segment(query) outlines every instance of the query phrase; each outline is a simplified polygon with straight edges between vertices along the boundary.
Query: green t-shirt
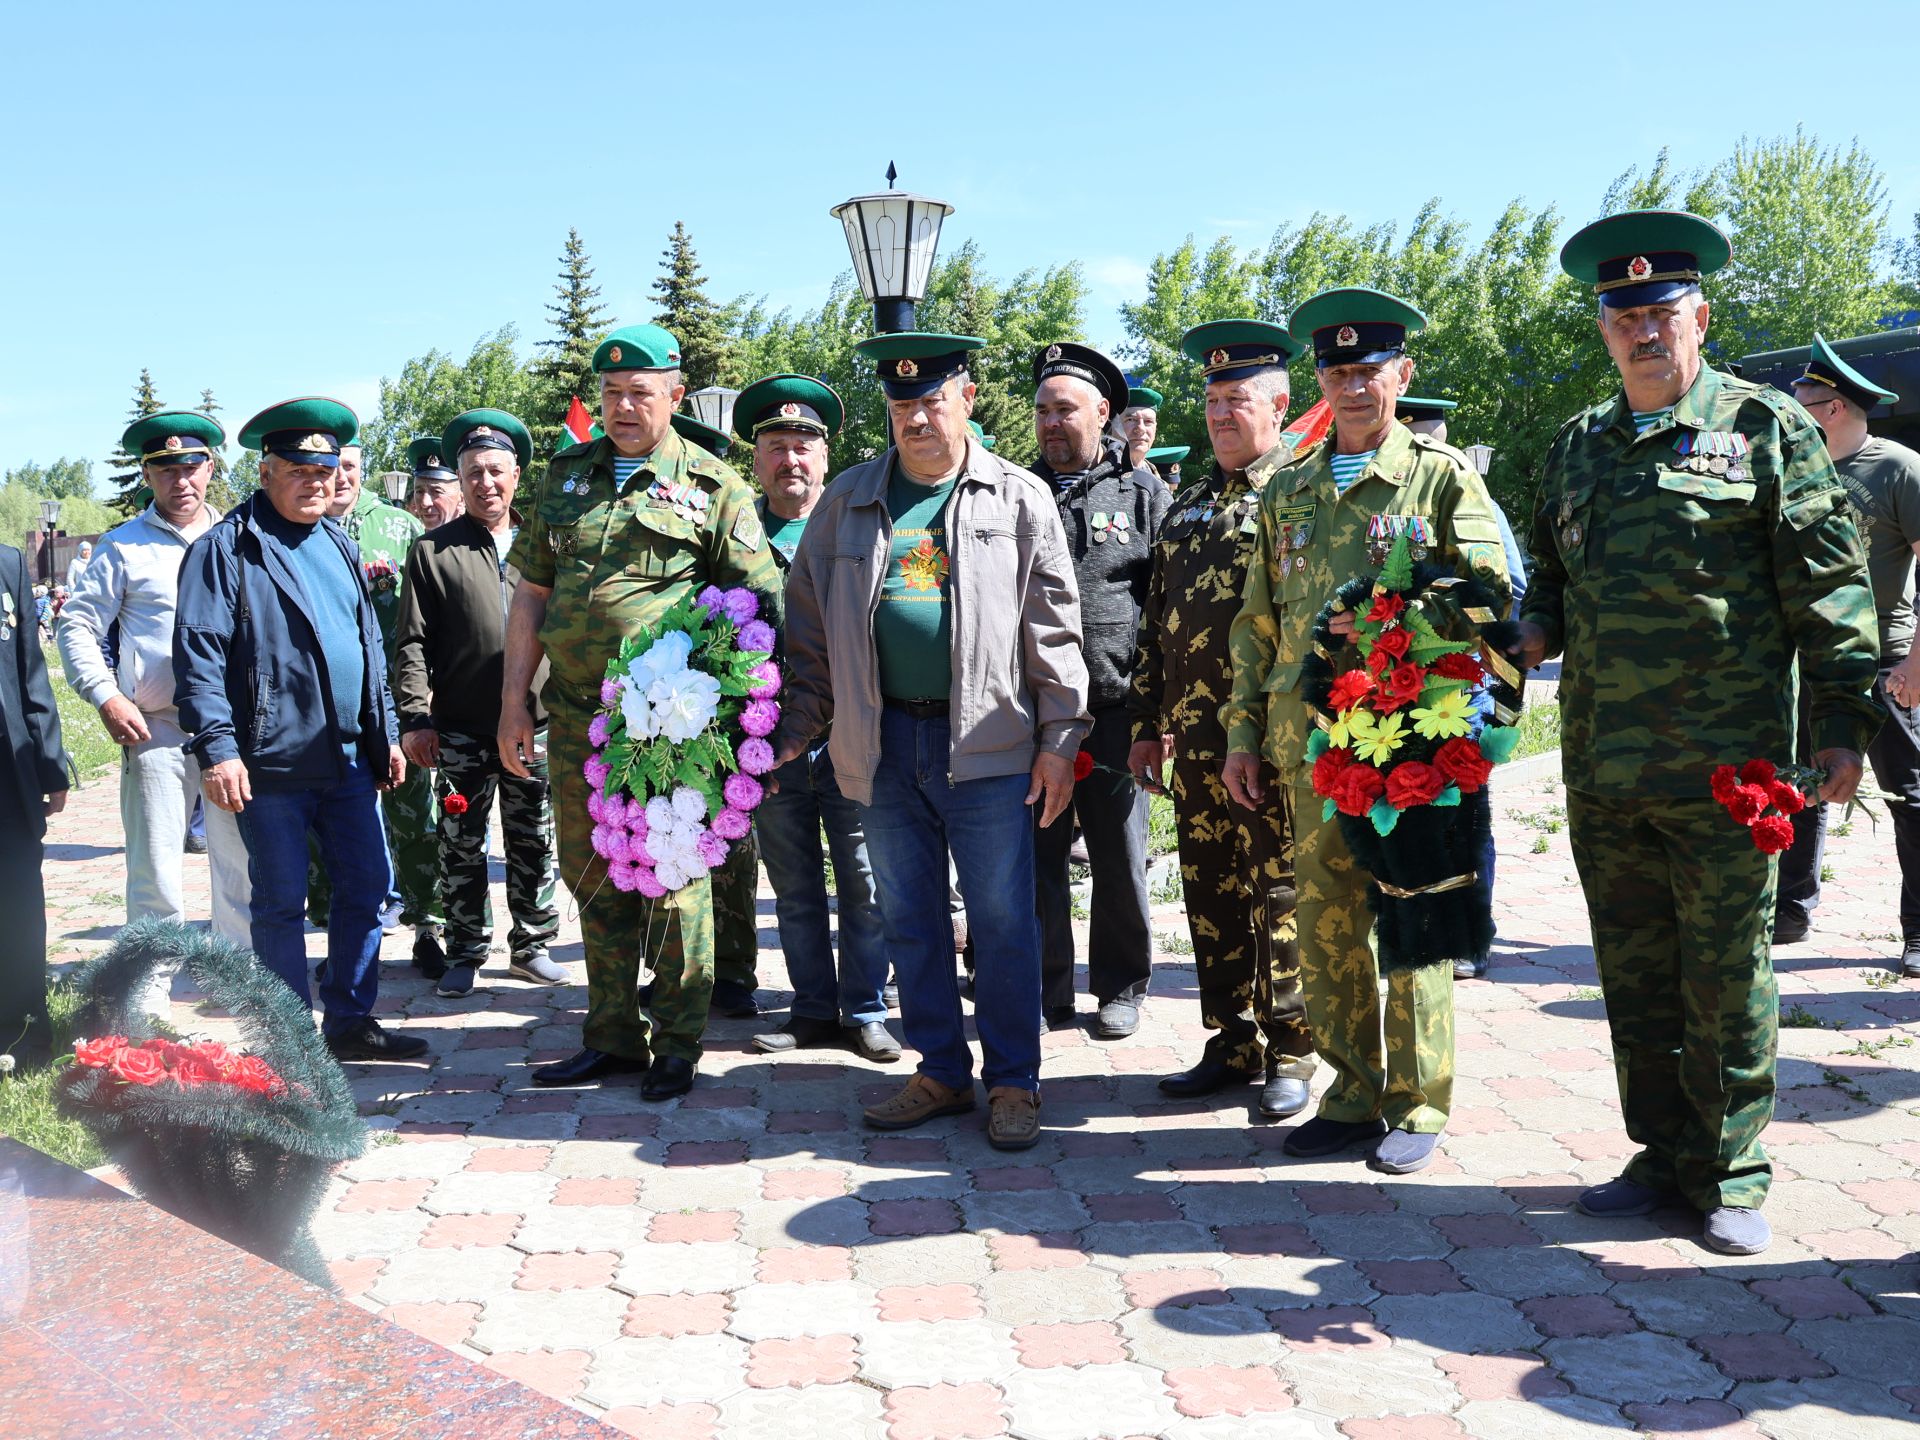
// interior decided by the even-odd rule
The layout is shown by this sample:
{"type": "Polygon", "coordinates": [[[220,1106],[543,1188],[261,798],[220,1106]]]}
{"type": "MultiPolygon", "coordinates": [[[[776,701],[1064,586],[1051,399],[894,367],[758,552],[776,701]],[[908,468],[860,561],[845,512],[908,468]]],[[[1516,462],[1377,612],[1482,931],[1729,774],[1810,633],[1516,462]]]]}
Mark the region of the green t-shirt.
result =
{"type": "Polygon", "coordinates": [[[1883,666],[1908,654],[1915,635],[1914,543],[1920,540],[1920,454],[1899,443],[1871,436],[1857,453],[1834,463],[1856,512],[1876,607],[1883,666]]]}
{"type": "Polygon", "coordinates": [[[764,511],[764,527],[770,544],[779,558],[783,569],[791,565],[808,519],[804,516],[793,519],[782,519],[768,507],[764,511]]]}
{"type": "Polygon", "coordinates": [[[882,695],[903,700],[946,699],[951,691],[950,565],[944,512],[956,480],[930,486],[914,482],[896,471],[890,477],[887,501],[893,528],[889,560],[874,621],[874,634],[882,695]]]}

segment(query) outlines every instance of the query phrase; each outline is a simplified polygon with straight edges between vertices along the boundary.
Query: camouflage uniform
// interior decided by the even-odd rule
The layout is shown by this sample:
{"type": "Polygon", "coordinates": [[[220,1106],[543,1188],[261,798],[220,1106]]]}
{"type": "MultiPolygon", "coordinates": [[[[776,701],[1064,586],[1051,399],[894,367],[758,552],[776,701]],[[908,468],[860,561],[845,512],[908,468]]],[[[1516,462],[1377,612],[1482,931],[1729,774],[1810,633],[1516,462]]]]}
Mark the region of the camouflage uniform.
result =
{"type": "Polygon", "coordinates": [[[757,920],[758,852],[752,836],[733,844],[727,859],[711,875],[715,954],[714,979],[737,983],[750,993],[757,988],[758,927],[757,920]]]}
{"type": "Polygon", "coordinates": [[[705,874],[663,900],[617,891],[606,881],[606,865],[592,850],[583,765],[592,752],[586,736],[605,669],[621,640],[656,622],[676,603],[709,584],[748,587],[761,595],[771,622],[781,620],[781,583],[748,487],[732,469],[669,430],[647,463],[616,493],[612,443],[604,438],[560,451],[550,464],[508,558],[526,582],[551,590],[540,637],[552,670],[543,695],[551,715],[550,733],[561,873],[579,903],[590,991],[583,1043],[589,1048],[637,1060],[649,1057],[649,1028],[636,1003],[638,971],[643,953],[654,973],[652,1053],[698,1059],[713,983],[714,937],[711,886],[705,874]],[[704,510],[684,500],[687,485],[706,497],[704,510]]]}
{"type": "MultiPolygon", "coordinates": [[[[529,761],[530,779],[506,773],[498,761],[497,739],[440,731],[441,776],[446,787],[468,799],[467,812],[455,816],[442,807],[437,827],[443,868],[449,964],[479,966],[487,957],[494,925],[488,882],[488,830],[497,789],[505,853],[510,957],[516,962],[547,953],[559,930],[559,914],[555,904],[554,844],[546,759],[529,761]]],[[[536,749],[546,746],[547,732],[536,732],[536,749]]]]}
{"type": "MultiPolygon", "coordinates": [[[[1383,1118],[1390,1127],[1423,1134],[1443,1131],[1451,1103],[1454,1051],[1451,966],[1443,964],[1389,972],[1387,1001],[1382,1004],[1366,894],[1369,876],[1353,859],[1335,821],[1321,821],[1323,802],[1313,794],[1305,748],[1315,722],[1297,687],[1315,616],[1336,589],[1355,574],[1379,569],[1387,542],[1369,541],[1370,520],[1377,515],[1424,516],[1432,528],[1436,563],[1454,562],[1493,589],[1504,611],[1508,585],[1498,523],[1481,480],[1461,451],[1394,423],[1372,459],[1344,494],[1338,494],[1329,460],[1334,442],[1326,440],[1287,460],[1268,482],[1256,508],[1256,552],[1249,567],[1242,606],[1231,627],[1232,697],[1221,711],[1229,751],[1263,754],[1288,792],[1298,899],[1302,984],[1316,1049],[1337,1074],[1318,1111],[1323,1118],[1347,1123],[1383,1118]]],[[[1469,629],[1453,604],[1435,599],[1423,606],[1441,631],[1463,637],[1469,629]]]]}
{"type": "Polygon", "coordinates": [[[1563,652],[1562,751],[1572,843],[1588,902],[1627,1131],[1642,1148],[1625,1173],[1640,1185],[1679,1190],[1699,1209],[1759,1206],[1771,1172],[1759,1138],[1772,1113],[1778,1013],[1769,946],[1775,866],[1709,796],[1709,774],[1717,764],[1792,757],[1796,724],[1794,654],[1808,692],[1815,748],[1865,749],[1882,717],[1868,694],[1876,677],[1876,614],[1860,542],[1828,453],[1809,416],[1785,394],[1704,367],[1672,412],[1638,438],[1624,395],[1574,416],[1553,440],[1542,480],[1530,543],[1536,567],[1522,616],[1545,630],[1548,656],[1563,652]],[[1727,456],[1728,436],[1743,436],[1747,454],[1727,456]]]}
{"type": "Polygon", "coordinates": [[[1217,1033],[1208,1040],[1206,1057],[1258,1075],[1269,1058],[1284,1076],[1311,1078],[1313,1044],[1300,991],[1292,849],[1280,796],[1256,816],[1231,803],[1219,778],[1227,746],[1217,712],[1231,689],[1231,666],[1222,641],[1239,607],[1242,585],[1253,548],[1253,522],[1260,487],[1285,453],[1283,448],[1224,478],[1217,467],[1175,497],[1163,520],[1141,622],[1130,696],[1134,743],[1175,736],[1172,785],[1187,923],[1194,950],[1203,1024],[1217,1033]]]}
{"type": "MultiPolygon", "coordinates": [[[[402,922],[411,925],[438,925],[441,921],[439,852],[436,825],[436,784],[431,771],[410,764],[401,786],[381,794],[382,814],[394,876],[393,884],[403,903],[402,922]]],[[[385,502],[364,487],[351,510],[338,521],[360,548],[362,562],[391,670],[408,550],[425,529],[415,517],[385,502]]],[[[332,888],[316,857],[309,860],[309,915],[317,925],[325,926],[332,888]]]]}

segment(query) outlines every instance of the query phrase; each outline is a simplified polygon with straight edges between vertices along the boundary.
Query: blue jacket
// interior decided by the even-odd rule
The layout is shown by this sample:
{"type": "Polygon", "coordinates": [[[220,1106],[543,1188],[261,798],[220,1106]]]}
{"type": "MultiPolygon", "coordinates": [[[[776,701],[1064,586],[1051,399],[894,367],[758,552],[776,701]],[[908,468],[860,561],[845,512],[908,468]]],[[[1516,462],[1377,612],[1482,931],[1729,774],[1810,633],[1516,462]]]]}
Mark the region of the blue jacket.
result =
{"type": "MultiPolygon", "coordinates": [[[[231,511],[190,547],[182,564],[173,648],[179,723],[191,738],[186,746],[207,766],[238,758],[245,762],[254,789],[282,790],[330,786],[347,774],[344,747],[310,604],[282,546],[258,525],[255,512],[271,503],[258,492],[231,511]]],[[[397,727],[385,663],[385,648],[356,547],[335,521],[319,522],[351,568],[359,590],[359,621],[366,677],[360,722],[360,760],[379,782],[385,777],[397,727]]]]}

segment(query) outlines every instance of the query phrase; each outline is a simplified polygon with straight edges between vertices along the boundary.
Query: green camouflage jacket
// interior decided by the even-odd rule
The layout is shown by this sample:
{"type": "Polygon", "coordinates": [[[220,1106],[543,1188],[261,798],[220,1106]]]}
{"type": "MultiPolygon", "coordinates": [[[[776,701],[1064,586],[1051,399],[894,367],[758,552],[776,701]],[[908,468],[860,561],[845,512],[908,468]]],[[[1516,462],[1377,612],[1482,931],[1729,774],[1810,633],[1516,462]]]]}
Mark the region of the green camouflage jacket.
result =
{"type": "Polygon", "coordinates": [[[783,582],[757,513],[754,490],[725,464],[669,430],[646,465],[615,492],[612,443],[605,437],[558,451],[526,509],[528,516],[508,556],[524,581],[552,591],[539,636],[551,666],[548,692],[590,709],[597,705],[598,687],[621,640],[655,623],[686,595],[711,585],[748,587],[762,597],[762,618],[779,627],[783,619],[783,582]]]}
{"type": "Polygon", "coordinates": [[[418,518],[390,504],[363,486],[354,506],[338,521],[360,549],[361,562],[382,634],[390,666],[394,658],[406,559],[412,544],[425,530],[418,518]]]}
{"type": "MultiPolygon", "coordinates": [[[[1453,566],[1493,590],[1502,614],[1508,605],[1509,583],[1497,519],[1483,483],[1464,453],[1397,423],[1390,426],[1374,457],[1343,495],[1337,493],[1331,465],[1332,437],[1287,460],[1268,481],[1256,512],[1256,549],[1230,636],[1233,676],[1232,696],[1220,712],[1230,752],[1262,753],[1284,780],[1299,784],[1311,773],[1304,752],[1315,722],[1297,687],[1302,663],[1310,649],[1313,620],[1337,588],[1358,573],[1378,571],[1398,533],[1410,535],[1415,560],[1453,566]]],[[[1421,607],[1443,636],[1471,639],[1472,629],[1453,601],[1430,596],[1421,607]]],[[[1358,651],[1348,648],[1349,663],[1358,663],[1358,651]]]]}
{"type": "Polygon", "coordinates": [[[1547,632],[1548,655],[1566,654],[1561,685],[1563,771],[1568,787],[1603,796],[1704,797],[1712,767],[1759,757],[1782,763],[1795,759],[1795,657],[1810,696],[1815,749],[1840,747],[1863,752],[1882,719],[1869,693],[1877,672],[1876,616],[1860,540],[1826,447],[1810,416],[1787,395],[1704,366],[1671,415],[1637,439],[1624,393],[1573,417],[1551,443],[1529,543],[1536,567],[1521,615],[1547,632]]]}

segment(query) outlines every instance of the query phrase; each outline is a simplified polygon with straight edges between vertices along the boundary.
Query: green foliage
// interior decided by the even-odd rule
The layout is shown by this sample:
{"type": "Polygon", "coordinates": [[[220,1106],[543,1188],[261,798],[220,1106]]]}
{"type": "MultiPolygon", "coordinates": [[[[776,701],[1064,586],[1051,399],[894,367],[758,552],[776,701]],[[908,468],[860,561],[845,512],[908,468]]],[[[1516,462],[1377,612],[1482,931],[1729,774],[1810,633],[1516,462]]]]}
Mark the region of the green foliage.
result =
{"type": "Polygon", "coordinates": [[[1560,710],[1558,702],[1530,703],[1522,710],[1517,727],[1521,738],[1512,757],[1517,760],[1560,749],[1560,710]]]}
{"type": "MultiPolygon", "coordinates": [[[[122,516],[130,516],[140,508],[134,497],[142,487],[138,458],[119,447],[105,462],[113,473],[110,478],[117,488],[113,503],[122,516]]],[[[148,369],[143,366],[135,387],[133,401],[127,417],[128,424],[167,408],[159,396],[148,369]]]]}
{"type": "MultiPolygon", "coordinates": [[[[26,537],[40,528],[40,504],[47,496],[16,479],[12,479],[0,486],[0,542],[19,548],[25,548],[26,537]]],[[[62,501],[58,525],[60,529],[71,535],[98,535],[118,524],[126,517],[108,505],[86,496],[79,496],[62,501]]]]}
{"type": "MultiPolygon", "coordinates": [[[[44,1067],[30,1070],[23,1068],[0,1077],[0,1132],[78,1169],[93,1169],[104,1163],[107,1155],[84,1124],[58,1112],[53,1088],[60,1069],[44,1067]]],[[[49,986],[47,1003],[52,1029],[52,1048],[55,1056],[70,1052],[74,1036],[73,1017],[81,998],[68,982],[60,981],[49,986]]],[[[11,1037],[0,1037],[0,1051],[9,1050],[11,1037]]]]}
{"type": "Polygon", "coordinates": [[[590,410],[596,405],[597,385],[591,366],[592,354],[610,326],[605,305],[598,304],[600,289],[592,284],[593,268],[577,229],[570,228],[555,289],[556,301],[545,306],[554,323],[555,336],[535,343],[541,354],[532,363],[533,391],[526,412],[513,411],[529,425],[536,460],[542,460],[560,447],[563,423],[573,397],[578,395],[590,410]]]}
{"type": "MultiPolygon", "coordinates": [[[[121,748],[107,733],[97,711],[77,694],[67,682],[58,656],[49,648],[46,653],[52,689],[61,724],[63,742],[78,780],[83,784],[118,766],[121,759],[121,748]]],[[[118,894],[111,894],[107,904],[117,908],[124,898],[118,894]]]]}
{"type": "Polygon", "coordinates": [[[370,478],[384,471],[405,468],[407,445],[415,436],[440,433],[455,415],[476,407],[499,408],[517,416],[528,414],[536,395],[537,381],[516,352],[517,330],[510,324],[476,341],[464,363],[437,349],[407,362],[397,379],[381,378],[380,406],[375,418],[362,428],[363,473],[370,478]]]}
{"type": "Polygon", "coordinates": [[[18,483],[39,496],[53,498],[92,498],[92,462],[83,459],[63,457],[45,466],[31,462],[5,472],[5,484],[18,483]]]}
{"type": "Polygon", "coordinates": [[[694,245],[682,222],[676,221],[667,249],[662,253],[662,271],[652,286],[660,308],[653,321],[670,331],[680,343],[682,358],[681,371],[689,392],[716,384],[727,369],[731,340],[722,310],[707,296],[694,245]]]}

